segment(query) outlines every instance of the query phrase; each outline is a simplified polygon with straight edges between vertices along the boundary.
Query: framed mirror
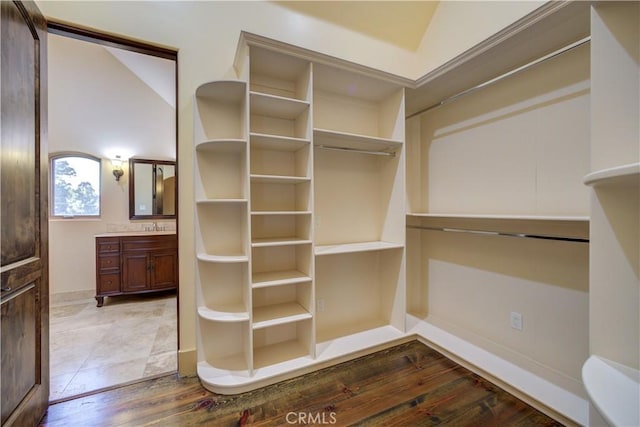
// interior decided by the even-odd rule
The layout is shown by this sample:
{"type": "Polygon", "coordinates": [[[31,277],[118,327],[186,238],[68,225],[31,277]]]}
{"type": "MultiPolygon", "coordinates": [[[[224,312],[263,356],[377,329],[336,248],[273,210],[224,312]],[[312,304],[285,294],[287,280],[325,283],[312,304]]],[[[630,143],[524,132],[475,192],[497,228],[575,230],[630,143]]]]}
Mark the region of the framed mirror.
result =
{"type": "Polygon", "coordinates": [[[141,159],[130,159],[129,164],[129,213],[130,219],[176,219],[176,166],[174,161],[168,161],[141,159]]]}

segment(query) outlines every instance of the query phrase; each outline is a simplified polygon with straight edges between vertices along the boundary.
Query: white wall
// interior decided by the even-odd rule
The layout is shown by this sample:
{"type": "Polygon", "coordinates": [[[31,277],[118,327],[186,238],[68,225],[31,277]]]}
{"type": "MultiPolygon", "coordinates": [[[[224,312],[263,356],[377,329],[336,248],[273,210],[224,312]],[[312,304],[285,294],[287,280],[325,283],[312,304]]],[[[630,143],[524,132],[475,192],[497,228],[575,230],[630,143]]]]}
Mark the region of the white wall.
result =
{"type": "MultiPolygon", "coordinates": [[[[232,65],[240,31],[244,30],[401,75],[414,78],[423,63],[420,52],[415,53],[322,20],[300,14],[271,2],[153,2],[79,2],[43,1],[38,3],[45,16],[179,49],[179,159],[180,181],[179,185],[180,273],[180,350],[179,369],[182,374],[195,373],[196,319],[194,279],[194,249],[193,116],[193,97],[196,87],[206,81],[234,76],[232,65]]],[[[496,26],[501,28],[508,19],[501,19],[497,25],[489,18],[481,20],[465,20],[465,27],[456,26],[455,9],[446,18],[434,16],[431,25],[453,25],[448,31],[456,31],[461,28],[473,35],[463,40],[460,46],[457,42],[435,38],[423,42],[424,47],[432,43],[444,43],[447,51],[458,52],[480,41],[483,36],[496,30],[496,26]]],[[[515,2],[484,3],[495,13],[504,7],[518,11],[508,15],[509,19],[519,18],[533,8],[529,3],[523,8],[515,2]]],[[[446,55],[441,55],[431,60],[434,64],[446,55]]],[[[335,3],[327,2],[327,7],[335,7],[335,3]]],[[[369,7],[376,7],[373,1],[369,7]]]]}
{"type": "Polygon", "coordinates": [[[141,224],[131,225],[128,216],[128,168],[126,162],[123,166],[125,175],[116,183],[109,158],[117,154],[125,159],[131,156],[162,159],[175,159],[175,110],[102,46],[50,34],[48,59],[49,75],[49,126],[48,151],[52,153],[73,151],[91,154],[102,159],[101,214],[100,219],[54,219],[49,222],[50,266],[50,294],[78,291],[95,291],[95,258],[94,235],[115,227],[141,227],[141,224]]]}

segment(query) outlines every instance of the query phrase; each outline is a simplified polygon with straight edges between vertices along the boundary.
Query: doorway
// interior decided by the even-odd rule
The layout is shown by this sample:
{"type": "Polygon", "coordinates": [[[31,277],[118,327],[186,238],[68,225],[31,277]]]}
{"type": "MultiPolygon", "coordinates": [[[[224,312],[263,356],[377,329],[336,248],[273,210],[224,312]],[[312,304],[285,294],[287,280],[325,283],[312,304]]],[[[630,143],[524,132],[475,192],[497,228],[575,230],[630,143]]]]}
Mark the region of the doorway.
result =
{"type": "MultiPolygon", "coordinates": [[[[49,154],[56,159],[63,155],[94,158],[99,161],[100,177],[94,189],[100,202],[97,215],[49,216],[50,255],[50,315],[51,403],[177,371],[177,315],[178,291],[104,297],[101,308],[96,303],[96,235],[114,236],[144,233],[153,228],[177,234],[177,210],[173,218],[130,219],[129,186],[132,175],[127,160],[136,158],[176,163],[174,179],[178,179],[177,158],[177,52],[60,23],[48,22],[49,154]],[[123,175],[113,174],[116,158],[122,162],[123,175]]],[[[81,180],[82,170],[71,172],[72,179],[81,180]]]]}

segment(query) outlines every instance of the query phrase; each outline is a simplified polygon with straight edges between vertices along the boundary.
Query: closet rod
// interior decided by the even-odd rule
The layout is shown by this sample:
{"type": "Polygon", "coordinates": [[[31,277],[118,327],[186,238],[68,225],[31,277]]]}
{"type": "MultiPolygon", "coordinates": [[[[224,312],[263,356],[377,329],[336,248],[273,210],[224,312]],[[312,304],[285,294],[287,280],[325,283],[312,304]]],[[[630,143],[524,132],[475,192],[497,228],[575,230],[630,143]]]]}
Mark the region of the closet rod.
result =
{"type": "Polygon", "coordinates": [[[388,156],[395,157],[396,153],[394,152],[389,152],[377,151],[367,150],[352,148],[332,146],[322,145],[316,145],[315,147],[322,149],[330,150],[343,151],[356,152],[366,154],[384,156],[388,156]]]}
{"type": "Polygon", "coordinates": [[[408,119],[449,103],[500,81],[506,78],[521,72],[527,69],[559,56],[585,44],[590,42],[591,38],[592,37],[588,36],[584,38],[523,65],[507,72],[496,77],[453,95],[437,103],[416,112],[406,117],[408,119]]]}
{"type": "Polygon", "coordinates": [[[533,239],[550,240],[579,243],[589,243],[589,239],[582,238],[542,235],[523,233],[500,232],[496,231],[475,230],[467,229],[444,227],[439,227],[417,226],[407,225],[407,228],[416,229],[435,231],[465,233],[483,235],[506,237],[525,238],[533,239]]]}

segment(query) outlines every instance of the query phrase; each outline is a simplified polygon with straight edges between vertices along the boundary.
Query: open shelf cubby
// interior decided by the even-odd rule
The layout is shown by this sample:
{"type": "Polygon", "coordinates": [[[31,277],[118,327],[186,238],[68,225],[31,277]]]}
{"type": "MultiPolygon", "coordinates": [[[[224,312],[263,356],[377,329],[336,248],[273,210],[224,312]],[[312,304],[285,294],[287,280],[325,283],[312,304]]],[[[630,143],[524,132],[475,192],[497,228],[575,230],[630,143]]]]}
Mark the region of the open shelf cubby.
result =
{"type": "Polygon", "coordinates": [[[201,361],[206,363],[199,363],[198,371],[210,369],[219,375],[222,375],[237,372],[244,376],[248,376],[251,369],[251,362],[252,358],[250,342],[250,321],[229,323],[219,322],[213,322],[206,319],[200,318],[198,322],[200,337],[201,361]],[[224,342],[224,346],[219,344],[224,342]]]}
{"type": "Polygon", "coordinates": [[[201,317],[216,321],[249,321],[250,301],[248,293],[249,286],[248,263],[221,263],[198,261],[196,273],[201,286],[198,290],[199,296],[198,300],[200,305],[198,310],[201,317]]]}
{"type": "Polygon", "coordinates": [[[295,151],[274,149],[272,148],[262,148],[265,146],[255,146],[252,142],[250,153],[250,161],[251,165],[250,170],[251,175],[267,176],[300,177],[308,178],[310,176],[309,147],[309,143],[295,151]]]}
{"type": "Polygon", "coordinates": [[[302,59],[271,50],[258,47],[250,47],[250,90],[255,93],[261,93],[308,102],[310,98],[310,62],[302,59]]]}
{"type": "Polygon", "coordinates": [[[317,342],[322,342],[354,334],[389,324],[403,331],[404,319],[404,272],[403,267],[404,247],[386,250],[346,253],[316,257],[315,268],[315,294],[317,305],[323,308],[316,311],[317,342]]]}
{"type": "Polygon", "coordinates": [[[295,359],[305,357],[313,357],[314,353],[312,333],[312,321],[308,319],[276,325],[253,330],[253,363],[256,370],[280,364],[287,364],[295,359]]]}
{"type": "Polygon", "coordinates": [[[313,100],[314,104],[313,118],[314,128],[331,132],[385,139],[400,142],[404,140],[404,89],[399,87],[395,84],[361,76],[355,73],[320,64],[314,64],[313,100]]]}
{"type": "Polygon", "coordinates": [[[200,231],[196,241],[198,253],[213,256],[247,257],[247,207],[246,203],[198,203],[197,208],[197,225],[200,231]]]}
{"type": "Polygon", "coordinates": [[[400,146],[396,157],[366,154],[357,152],[316,149],[314,155],[314,207],[315,243],[320,246],[371,242],[387,242],[402,245],[404,237],[403,182],[403,173],[400,146]]]}
{"type": "Polygon", "coordinates": [[[232,141],[227,140],[223,141],[210,141],[196,146],[196,175],[199,183],[196,187],[196,199],[247,199],[247,159],[247,143],[243,140],[232,141]]]}
{"type": "Polygon", "coordinates": [[[251,181],[251,206],[252,212],[277,212],[310,211],[310,178],[299,179],[275,178],[259,177],[251,181]]]}
{"type": "Polygon", "coordinates": [[[253,330],[312,318],[311,304],[312,299],[311,290],[311,283],[307,282],[305,283],[290,284],[278,286],[254,288],[253,293],[253,330]]]}
{"type": "Polygon", "coordinates": [[[194,137],[196,143],[215,140],[247,139],[246,126],[246,101],[247,83],[242,81],[227,80],[210,82],[202,85],[196,90],[195,99],[196,114],[194,137]]]}
{"type": "Polygon", "coordinates": [[[302,242],[311,243],[311,215],[252,215],[251,222],[252,246],[266,245],[270,243],[287,242],[302,242]]]}

